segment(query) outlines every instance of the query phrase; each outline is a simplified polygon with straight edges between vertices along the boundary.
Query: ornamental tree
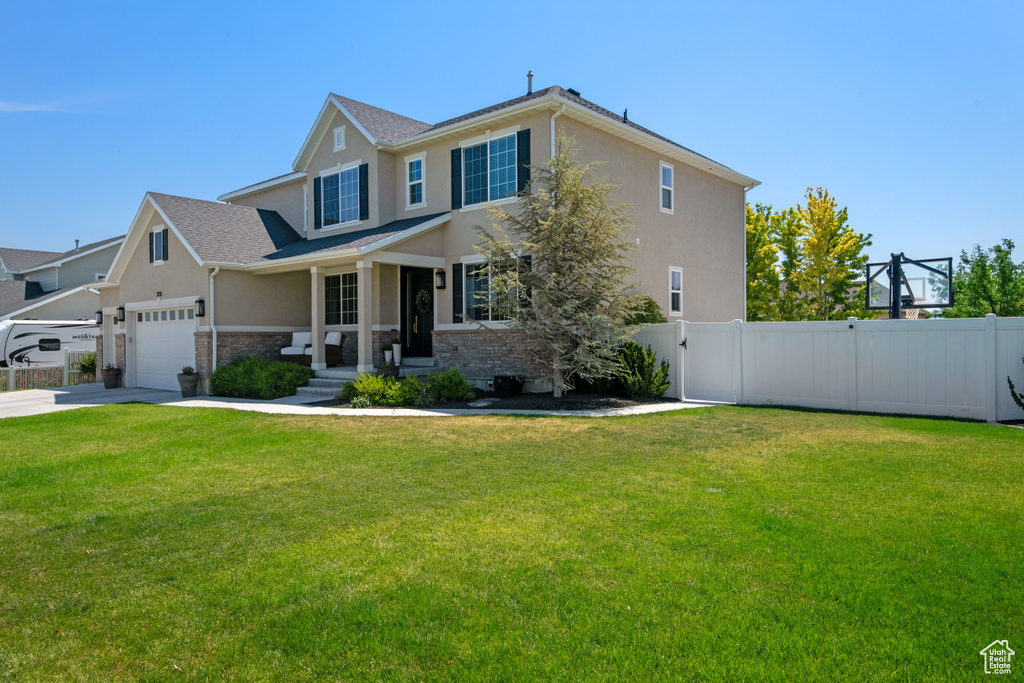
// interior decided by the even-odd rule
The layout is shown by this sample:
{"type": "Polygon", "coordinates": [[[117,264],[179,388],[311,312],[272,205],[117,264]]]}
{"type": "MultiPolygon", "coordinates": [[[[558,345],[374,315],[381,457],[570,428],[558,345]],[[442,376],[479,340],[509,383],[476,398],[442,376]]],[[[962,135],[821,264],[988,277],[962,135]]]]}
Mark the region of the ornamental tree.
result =
{"type": "Polygon", "coordinates": [[[511,312],[508,326],[518,332],[513,350],[524,362],[540,362],[549,368],[556,398],[570,388],[570,377],[592,380],[612,375],[618,368],[617,349],[637,328],[626,323],[638,305],[638,298],[628,294],[627,277],[636,270],[627,263],[627,254],[635,248],[622,237],[633,226],[626,205],[611,203],[612,186],[593,173],[598,163],[582,164],[577,161],[574,140],[559,132],[555,154],[549,165],[532,166],[532,179],[512,212],[500,206],[489,207],[492,229],[476,226],[480,241],[475,250],[486,258],[490,291],[481,295],[492,308],[511,312]]]}

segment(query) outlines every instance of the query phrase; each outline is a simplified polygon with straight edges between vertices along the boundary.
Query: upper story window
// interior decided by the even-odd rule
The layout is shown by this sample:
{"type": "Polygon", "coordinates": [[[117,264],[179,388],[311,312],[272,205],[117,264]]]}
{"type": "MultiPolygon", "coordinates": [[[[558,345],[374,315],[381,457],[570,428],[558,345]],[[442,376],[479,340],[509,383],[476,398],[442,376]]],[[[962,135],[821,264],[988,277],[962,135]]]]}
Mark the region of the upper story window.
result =
{"type": "Polygon", "coordinates": [[[359,174],[357,166],[334,174],[323,176],[323,226],[326,227],[359,220],[359,174]]]}
{"type": "Polygon", "coordinates": [[[661,202],[660,207],[663,212],[672,213],[674,209],[674,170],[673,166],[662,161],[660,165],[661,191],[661,202]]]}
{"type": "Polygon", "coordinates": [[[150,263],[162,263],[166,261],[168,256],[168,228],[158,228],[150,232],[150,263]]]}
{"type": "Polygon", "coordinates": [[[420,207],[425,206],[424,185],[424,166],[425,160],[423,154],[413,158],[407,158],[407,168],[406,179],[407,189],[406,194],[407,208],[420,207]]]}
{"type": "Polygon", "coordinates": [[[334,226],[342,226],[356,223],[369,218],[369,178],[368,165],[358,160],[345,165],[339,165],[321,172],[313,181],[313,228],[317,230],[334,226]]]}
{"type": "Polygon", "coordinates": [[[511,134],[463,149],[464,195],[464,205],[469,205],[496,201],[515,196],[517,191],[516,142],[516,134],[511,134]]]}
{"type": "Polygon", "coordinates": [[[335,128],[333,132],[333,151],[336,152],[346,149],[345,140],[345,126],[340,126],[342,127],[335,128]]]}

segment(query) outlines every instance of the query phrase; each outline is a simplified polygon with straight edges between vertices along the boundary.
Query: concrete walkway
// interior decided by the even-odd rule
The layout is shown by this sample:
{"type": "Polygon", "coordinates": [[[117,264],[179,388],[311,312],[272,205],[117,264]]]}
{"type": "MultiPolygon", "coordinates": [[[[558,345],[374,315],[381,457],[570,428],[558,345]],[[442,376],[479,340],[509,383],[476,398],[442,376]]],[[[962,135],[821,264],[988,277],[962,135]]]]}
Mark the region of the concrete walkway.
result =
{"type": "Polygon", "coordinates": [[[295,396],[269,401],[204,396],[199,398],[182,399],[179,392],[149,389],[104,389],[101,383],[52,389],[0,392],[0,418],[37,415],[84,407],[134,402],[187,407],[225,408],[276,414],[402,417],[444,417],[466,415],[551,415],[577,417],[600,417],[634,415],[722,405],[718,403],[693,401],[653,404],[627,408],[581,411],[553,411],[482,409],[434,409],[388,408],[358,409],[316,407],[302,404],[320,400],[316,397],[295,396]]]}

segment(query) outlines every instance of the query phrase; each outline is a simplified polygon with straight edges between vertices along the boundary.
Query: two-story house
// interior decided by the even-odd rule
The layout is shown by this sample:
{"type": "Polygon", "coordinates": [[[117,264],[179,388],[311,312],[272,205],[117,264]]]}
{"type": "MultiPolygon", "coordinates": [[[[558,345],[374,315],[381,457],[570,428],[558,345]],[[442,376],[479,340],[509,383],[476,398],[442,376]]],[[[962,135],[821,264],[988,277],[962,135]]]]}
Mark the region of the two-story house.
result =
{"type": "Polygon", "coordinates": [[[80,246],[77,239],[75,248],[64,252],[57,252],[0,248],[0,320],[13,319],[68,320],[93,318],[100,302],[98,292],[91,285],[104,280],[124,237],[120,236],[80,246]]]}
{"type": "Polygon", "coordinates": [[[275,356],[295,331],[313,331],[312,367],[325,367],[324,335],[333,330],[345,334],[344,363],[365,372],[381,362],[380,343],[399,338],[406,358],[431,359],[438,368],[458,367],[473,378],[524,369],[509,365],[510,331],[494,334],[480,327],[505,328],[501,312],[480,304],[476,295],[488,285],[475,248],[475,225],[488,224],[487,205],[513,203],[530,178],[529,166],[551,158],[559,129],[574,137],[581,161],[606,161],[602,171],[617,187],[615,200],[632,204],[636,290],[653,295],[670,320],[725,321],[745,316],[745,191],[759,183],[590,102],[574,91],[554,86],[435,124],[425,123],[331,93],[286,174],[222,195],[219,203],[148,192],[101,292],[104,317],[102,359],[124,367],[127,386],[176,387],[174,376],[186,363],[205,373],[243,354],[275,356]]]}

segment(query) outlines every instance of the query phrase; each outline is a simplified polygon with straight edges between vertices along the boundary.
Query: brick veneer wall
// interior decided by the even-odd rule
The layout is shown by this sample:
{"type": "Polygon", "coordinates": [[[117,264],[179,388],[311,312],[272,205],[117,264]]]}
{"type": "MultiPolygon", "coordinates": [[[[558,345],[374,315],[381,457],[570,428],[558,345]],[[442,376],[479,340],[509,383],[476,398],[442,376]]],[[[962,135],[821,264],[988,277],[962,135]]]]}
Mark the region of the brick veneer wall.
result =
{"type": "MultiPolygon", "coordinates": [[[[290,345],[292,336],[290,332],[218,332],[218,366],[224,366],[241,357],[256,356],[273,360],[280,360],[280,349],[290,345]]],[[[195,334],[196,368],[203,377],[208,377],[212,370],[212,332],[199,332],[195,334]]],[[[358,352],[358,335],[353,333],[345,333],[343,343],[343,357],[345,365],[355,365],[358,352]]]]}
{"type": "Polygon", "coordinates": [[[530,362],[518,358],[514,355],[516,331],[510,330],[476,330],[450,330],[433,332],[433,355],[435,363],[441,370],[457,368],[468,378],[479,379],[490,379],[497,374],[522,374],[529,380],[545,376],[544,365],[536,361],[530,362]]]}

